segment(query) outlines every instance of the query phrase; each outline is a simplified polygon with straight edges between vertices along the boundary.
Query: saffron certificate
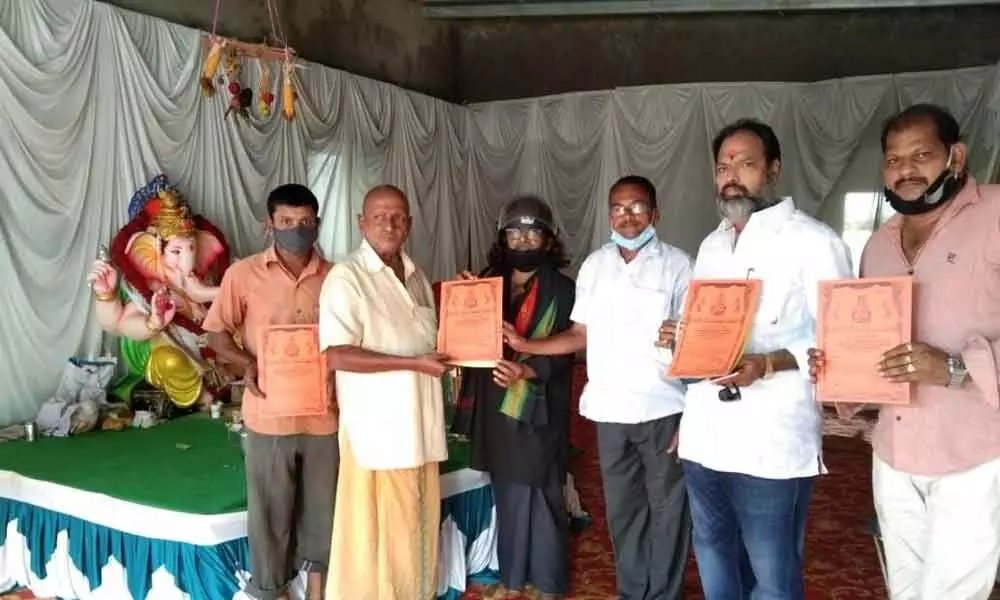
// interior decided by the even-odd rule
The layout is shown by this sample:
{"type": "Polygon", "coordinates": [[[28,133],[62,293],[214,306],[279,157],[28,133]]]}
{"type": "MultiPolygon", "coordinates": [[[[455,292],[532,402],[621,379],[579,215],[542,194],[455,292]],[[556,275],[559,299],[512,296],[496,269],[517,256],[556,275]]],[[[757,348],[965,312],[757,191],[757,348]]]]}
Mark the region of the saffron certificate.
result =
{"type": "Polygon", "coordinates": [[[323,416],[331,412],[329,377],[325,355],[319,348],[317,324],[303,325],[279,325],[269,327],[265,332],[258,359],[258,384],[266,397],[257,403],[259,416],[267,418],[287,417],[323,416]]]}
{"type": "Polygon", "coordinates": [[[744,348],[752,327],[760,295],[761,281],[749,279],[745,280],[694,280],[690,283],[673,356],[668,375],[677,379],[712,379],[730,374],[742,356],[744,348]]]}
{"type": "Polygon", "coordinates": [[[893,383],[877,374],[877,365],[883,353],[899,345],[912,341],[912,279],[908,277],[892,278],[867,278],[820,282],[817,325],[817,347],[824,352],[825,364],[817,379],[817,399],[822,402],[907,405],[911,400],[911,385],[907,383],[893,383]]]}
{"type": "Polygon", "coordinates": [[[437,346],[437,351],[444,356],[449,364],[468,367],[493,367],[503,357],[502,312],[503,290],[503,279],[499,277],[477,279],[448,281],[442,283],[437,346]]]}

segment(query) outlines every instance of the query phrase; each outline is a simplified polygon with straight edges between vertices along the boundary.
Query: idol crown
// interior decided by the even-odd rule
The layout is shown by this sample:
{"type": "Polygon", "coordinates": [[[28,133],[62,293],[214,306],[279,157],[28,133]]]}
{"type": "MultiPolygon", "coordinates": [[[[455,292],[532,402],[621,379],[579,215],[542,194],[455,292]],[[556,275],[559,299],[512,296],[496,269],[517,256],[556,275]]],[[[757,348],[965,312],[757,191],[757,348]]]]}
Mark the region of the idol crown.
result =
{"type": "Polygon", "coordinates": [[[175,196],[170,191],[165,190],[158,192],[159,204],[159,209],[153,219],[153,225],[162,239],[166,240],[181,236],[192,236],[195,232],[194,222],[189,218],[187,207],[179,204],[175,196]]]}

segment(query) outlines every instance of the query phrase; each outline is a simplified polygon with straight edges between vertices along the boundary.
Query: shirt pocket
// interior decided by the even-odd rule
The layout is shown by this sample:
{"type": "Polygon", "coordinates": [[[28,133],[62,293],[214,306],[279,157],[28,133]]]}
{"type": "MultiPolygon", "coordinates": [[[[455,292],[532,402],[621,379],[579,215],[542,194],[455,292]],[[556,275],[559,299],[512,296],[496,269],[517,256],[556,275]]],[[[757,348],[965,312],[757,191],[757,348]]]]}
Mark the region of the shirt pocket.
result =
{"type": "Polygon", "coordinates": [[[437,323],[436,312],[433,307],[414,305],[412,327],[413,334],[411,342],[414,354],[422,354],[435,351],[437,343],[437,323]]]}
{"type": "Polygon", "coordinates": [[[759,332],[774,333],[797,328],[801,323],[801,313],[807,310],[805,292],[799,279],[790,273],[782,272],[761,273],[761,291],[754,323],[754,329],[759,332]]]}

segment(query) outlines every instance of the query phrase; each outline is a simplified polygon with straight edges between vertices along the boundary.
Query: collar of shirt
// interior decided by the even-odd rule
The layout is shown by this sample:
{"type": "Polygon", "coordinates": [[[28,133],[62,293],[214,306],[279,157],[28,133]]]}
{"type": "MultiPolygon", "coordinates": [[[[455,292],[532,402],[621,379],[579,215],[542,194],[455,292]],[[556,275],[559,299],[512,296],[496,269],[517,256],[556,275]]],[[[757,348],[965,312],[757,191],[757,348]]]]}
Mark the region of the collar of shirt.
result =
{"type": "MultiPolygon", "coordinates": [[[[308,277],[319,274],[320,268],[323,261],[316,249],[313,249],[309,260],[301,273],[297,279],[300,281],[308,277]]],[[[273,244],[264,251],[264,257],[265,265],[269,267],[274,263],[287,273],[287,269],[279,257],[273,244]]]]}
{"type": "MultiPolygon", "coordinates": [[[[363,239],[360,246],[360,256],[362,264],[369,272],[374,273],[389,268],[375,251],[367,240],[363,239]]],[[[404,278],[409,279],[416,271],[416,267],[411,258],[402,249],[400,252],[404,270],[404,278]]]]}

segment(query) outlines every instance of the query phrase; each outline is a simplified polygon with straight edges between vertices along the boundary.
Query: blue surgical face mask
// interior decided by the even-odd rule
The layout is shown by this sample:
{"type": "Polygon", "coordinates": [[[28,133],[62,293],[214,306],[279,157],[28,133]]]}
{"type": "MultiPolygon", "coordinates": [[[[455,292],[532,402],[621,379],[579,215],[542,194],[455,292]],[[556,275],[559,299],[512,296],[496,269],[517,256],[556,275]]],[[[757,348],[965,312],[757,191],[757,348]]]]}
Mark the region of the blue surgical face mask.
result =
{"type": "Polygon", "coordinates": [[[655,237],[656,233],[654,226],[650,223],[637,237],[630,239],[626,238],[617,232],[613,230],[609,239],[621,248],[631,251],[636,251],[644,246],[655,237]]]}

